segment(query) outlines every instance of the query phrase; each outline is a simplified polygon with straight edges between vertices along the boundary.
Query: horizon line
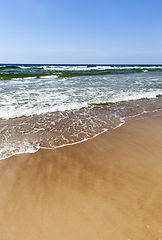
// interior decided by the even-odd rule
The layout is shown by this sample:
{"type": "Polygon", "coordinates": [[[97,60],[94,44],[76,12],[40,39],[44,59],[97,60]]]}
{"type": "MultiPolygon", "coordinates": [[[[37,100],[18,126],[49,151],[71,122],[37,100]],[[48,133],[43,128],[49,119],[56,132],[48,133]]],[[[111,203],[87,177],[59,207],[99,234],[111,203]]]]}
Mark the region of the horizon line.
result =
{"type": "Polygon", "coordinates": [[[142,66],[151,66],[149,65],[156,66],[162,66],[162,63],[136,63],[132,64],[134,63],[0,63],[0,65],[75,65],[73,66],[81,65],[85,66],[90,65],[94,66],[96,65],[105,66],[109,66],[124,65],[135,66],[133,65],[142,66]]]}

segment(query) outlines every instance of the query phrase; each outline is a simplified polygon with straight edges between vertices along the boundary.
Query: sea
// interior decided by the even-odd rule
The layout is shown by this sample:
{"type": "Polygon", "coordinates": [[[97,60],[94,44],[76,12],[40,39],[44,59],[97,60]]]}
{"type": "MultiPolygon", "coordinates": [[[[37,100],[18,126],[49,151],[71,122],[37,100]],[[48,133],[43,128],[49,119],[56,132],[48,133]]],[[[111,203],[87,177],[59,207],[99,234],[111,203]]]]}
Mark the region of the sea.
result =
{"type": "Polygon", "coordinates": [[[42,148],[52,149],[68,145],[74,144],[91,139],[108,130],[117,128],[124,124],[127,119],[132,118],[143,118],[150,114],[153,116],[162,115],[162,65],[63,65],[41,64],[0,64],[0,160],[8,158],[16,154],[25,153],[33,153],[42,148]]]}

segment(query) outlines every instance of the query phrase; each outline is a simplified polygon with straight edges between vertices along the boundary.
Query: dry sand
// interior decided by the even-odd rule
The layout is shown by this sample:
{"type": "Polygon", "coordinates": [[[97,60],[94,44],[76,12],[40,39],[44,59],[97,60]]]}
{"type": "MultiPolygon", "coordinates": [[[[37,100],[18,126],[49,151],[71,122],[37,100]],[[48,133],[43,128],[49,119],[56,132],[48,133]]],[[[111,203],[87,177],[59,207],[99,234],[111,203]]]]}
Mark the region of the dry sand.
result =
{"type": "Polygon", "coordinates": [[[162,116],[150,119],[136,120],[127,121],[125,125],[115,130],[109,131],[91,140],[75,145],[52,150],[41,150],[34,154],[24,154],[15,156],[0,162],[0,240],[110,240],[149,240],[162,239],[162,116]]]}

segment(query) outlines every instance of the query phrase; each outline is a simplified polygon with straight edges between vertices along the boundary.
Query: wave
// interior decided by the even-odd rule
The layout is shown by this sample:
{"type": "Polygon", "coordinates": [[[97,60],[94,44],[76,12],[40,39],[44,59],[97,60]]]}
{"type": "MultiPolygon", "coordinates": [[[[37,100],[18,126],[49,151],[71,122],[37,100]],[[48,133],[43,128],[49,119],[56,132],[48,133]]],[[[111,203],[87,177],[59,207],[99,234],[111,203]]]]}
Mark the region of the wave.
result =
{"type": "Polygon", "coordinates": [[[41,73],[31,73],[33,72],[27,73],[18,73],[12,72],[14,73],[1,73],[0,76],[0,80],[5,80],[20,79],[28,79],[26,78],[30,79],[35,78],[37,79],[42,78],[48,78],[52,76],[54,77],[58,77],[56,73],[56,75],[54,75],[43,73],[39,72],[41,73]]]}
{"type": "Polygon", "coordinates": [[[51,98],[49,97],[53,95],[53,92],[50,93],[48,89],[44,89],[44,96],[41,91],[39,94],[37,91],[31,91],[29,94],[27,99],[22,96],[26,93],[23,91],[19,92],[19,96],[21,95],[19,102],[13,102],[13,99],[8,99],[8,103],[4,102],[3,104],[1,101],[0,119],[9,119],[26,116],[31,116],[44,114],[49,113],[69,111],[79,109],[86,107],[95,106],[100,106],[109,105],[126,101],[142,100],[150,99],[161,98],[162,94],[162,90],[151,90],[148,92],[142,91],[129,91],[125,92],[121,91],[121,93],[114,93],[113,95],[105,97],[105,99],[99,98],[97,92],[92,99],[84,99],[80,102],[74,101],[74,95],[72,101],[70,96],[68,101],[67,99],[68,95],[64,95],[57,93],[57,99],[51,98]],[[59,99],[62,99],[61,103],[59,99]],[[63,99],[67,101],[65,103],[63,99]]]}
{"type": "Polygon", "coordinates": [[[17,106],[13,107],[14,106],[8,106],[7,109],[2,107],[0,111],[0,119],[6,119],[6,120],[20,117],[27,116],[29,117],[30,116],[38,115],[55,112],[62,112],[76,109],[80,109],[84,107],[87,107],[87,103],[74,103],[63,105],[50,106],[50,104],[45,104],[48,106],[44,106],[44,104],[42,101],[42,105],[40,104],[34,107],[33,106],[34,104],[29,105],[28,107],[26,106],[17,108],[17,106]]]}
{"type": "Polygon", "coordinates": [[[9,80],[16,77],[17,78],[21,78],[23,79],[29,77],[34,77],[36,78],[45,77],[50,75],[54,75],[58,77],[66,78],[80,76],[92,76],[99,75],[120,74],[142,73],[144,74],[148,72],[162,72],[162,66],[154,66],[156,65],[147,66],[141,65],[143,66],[136,66],[110,65],[105,65],[107,66],[101,65],[82,65],[84,66],[78,65],[67,65],[14,65],[0,65],[0,80],[9,80]]]}
{"type": "Polygon", "coordinates": [[[59,76],[55,75],[45,75],[47,76],[42,76],[39,78],[44,79],[51,79],[49,78],[53,79],[51,78],[57,78],[59,76]]]}
{"type": "Polygon", "coordinates": [[[136,117],[141,118],[145,114],[151,113],[152,114],[158,115],[162,109],[161,108],[161,100],[158,105],[158,101],[153,105],[152,101],[148,102],[146,100],[142,101],[123,102],[116,104],[97,106],[83,108],[79,110],[59,112],[52,114],[41,115],[34,117],[29,118],[27,117],[10,120],[2,121],[2,126],[0,130],[0,134],[2,134],[2,138],[0,141],[0,160],[7,158],[16,154],[27,153],[33,153],[37,151],[41,148],[48,149],[52,149],[62,147],[67,145],[71,145],[91,139],[108,130],[117,128],[124,124],[126,119],[129,118],[136,117]]]}
{"type": "Polygon", "coordinates": [[[31,69],[33,67],[25,66],[19,66],[20,69],[31,69]]]}
{"type": "Polygon", "coordinates": [[[14,68],[12,69],[19,68],[21,67],[19,65],[15,65],[5,64],[6,65],[1,64],[0,66],[0,70],[2,68],[9,69],[11,69],[14,68]]]}

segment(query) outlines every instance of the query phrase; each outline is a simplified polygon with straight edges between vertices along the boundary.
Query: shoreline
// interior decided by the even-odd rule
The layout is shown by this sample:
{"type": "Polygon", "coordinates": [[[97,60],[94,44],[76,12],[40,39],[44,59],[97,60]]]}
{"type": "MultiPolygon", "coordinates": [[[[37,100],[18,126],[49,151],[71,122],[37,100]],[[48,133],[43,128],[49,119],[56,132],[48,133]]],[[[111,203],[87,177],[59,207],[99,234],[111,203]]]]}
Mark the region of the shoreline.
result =
{"type": "Polygon", "coordinates": [[[8,158],[17,154],[37,152],[40,148],[45,149],[53,149],[66,146],[80,143],[88,139],[92,139],[101,134],[106,130],[115,129],[121,126],[127,119],[134,118],[145,118],[145,115],[150,115],[152,117],[153,115],[162,114],[161,104],[162,100],[158,98],[156,99],[145,99],[115,103],[103,104],[85,108],[62,112],[52,112],[48,114],[34,115],[28,117],[26,116],[8,119],[1,119],[0,122],[1,129],[0,133],[1,137],[0,142],[0,160],[8,158]]]}
{"type": "Polygon", "coordinates": [[[137,120],[133,119],[127,120],[125,124],[114,130],[110,130],[94,138],[80,143],[62,147],[51,150],[40,149],[35,153],[27,153],[13,156],[13,157],[0,161],[0,189],[1,199],[0,214],[1,224],[0,229],[1,235],[1,239],[9,240],[30,239],[34,240],[53,239],[61,240],[64,239],[70,240],[75,239],[105,239],[121,240],[128,239],[145,239],[149,240],[162,238],[162,200],[162,159],[161,161],[162,151],[161,147],[162,139],[162,116],[157,117],[137,120]]]}

